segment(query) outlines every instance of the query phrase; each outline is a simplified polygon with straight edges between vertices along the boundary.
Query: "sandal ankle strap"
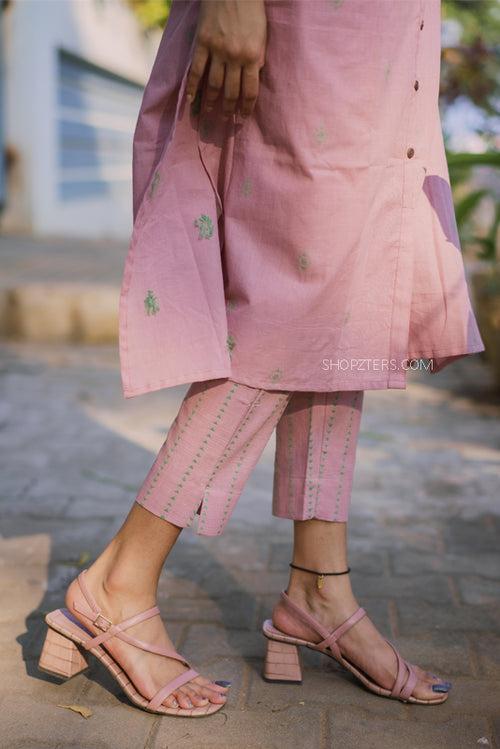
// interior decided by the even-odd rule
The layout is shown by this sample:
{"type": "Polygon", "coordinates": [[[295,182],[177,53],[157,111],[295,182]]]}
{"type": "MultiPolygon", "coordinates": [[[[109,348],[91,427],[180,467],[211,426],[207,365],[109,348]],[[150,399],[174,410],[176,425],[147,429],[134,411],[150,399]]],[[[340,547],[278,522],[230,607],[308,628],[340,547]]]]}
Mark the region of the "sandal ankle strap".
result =
{"type": "Polygon", "coordinates": [[[289,609],[304,623],[319,634],[323,639],[317,645],[321,647],[330,647],[337,656],[340,656],[340,651],[337,642],[347,631],[366,615],[366,612],[361,606],[349,617],[341,624],[332,630],[328,629],[307,612],[301,608],[291,600],[285,591],[281,591],[281,598],[289,609]]]}
{"type": "Polygon", "coordinates": [[[156,605],[136,614],[116,624],[104,615],[88,588],[85,579],[86,570],[82,570],[77,578],[81,592],[90,610],[85,610],[77,601],[73,601],[73,607],[83,616],[88,619],[99,629],[103,630],[101,634],[96,635],[85,641],[83,646],[88,650],[96,647],[115,637],[145,651],[172,658],[180,661],[189,667],[188,661],[181,655],[174,650],[151,644],[127,634],[125,630],[156,615],[161,615],[160,608],[156,605]]]}

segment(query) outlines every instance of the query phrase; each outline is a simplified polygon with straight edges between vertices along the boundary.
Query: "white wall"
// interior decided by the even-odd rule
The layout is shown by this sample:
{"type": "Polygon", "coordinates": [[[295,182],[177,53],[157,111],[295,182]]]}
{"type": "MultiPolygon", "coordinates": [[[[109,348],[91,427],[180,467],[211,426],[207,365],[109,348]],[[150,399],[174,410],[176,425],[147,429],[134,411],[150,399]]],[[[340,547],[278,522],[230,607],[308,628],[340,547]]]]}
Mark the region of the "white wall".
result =
{"type": "Polygon", "coordinates": [[[148,38],[142,32],[130,8],[121,0],[14,0],[4,13],[3,34],[5,65],[4,98],[5,145],[16,155],[16,166],[10,176],[7,188],[7,207],[1,219],[1,227],[6,230],[28,230],[39,235],[66,235],[70,236],[127,238],[130,234],[132,218],[131,174],[131,141],[137,112],[125,126],[130,128],[130,163],[119,187],[111,189],[105,196],[60,200],[57,188],[59,177],[57,111],[57,51],[60,47],[125,78],[144,85],[147,80],[159,39],[159,34],[148,38]]]}

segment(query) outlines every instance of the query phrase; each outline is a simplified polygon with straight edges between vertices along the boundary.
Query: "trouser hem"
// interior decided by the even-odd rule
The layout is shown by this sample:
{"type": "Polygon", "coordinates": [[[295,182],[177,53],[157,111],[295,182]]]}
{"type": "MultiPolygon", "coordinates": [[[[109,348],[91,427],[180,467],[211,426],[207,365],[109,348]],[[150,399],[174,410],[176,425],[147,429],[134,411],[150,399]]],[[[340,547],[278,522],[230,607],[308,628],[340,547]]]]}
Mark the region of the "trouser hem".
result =
{"type": "Polygon", "coordinates": [[[284,512],[278,512],[274,510],[272,513],[274,517],[278,517],[283,519],[287,519],[295,521],[310,520],[310,519],[327,521],[332,522],[337,522],[348,523],[348,514],[340,514],[334,517],[327,515],[319,514],[315,514],[311,516],[304,514],[292,514],[284,512]]]}

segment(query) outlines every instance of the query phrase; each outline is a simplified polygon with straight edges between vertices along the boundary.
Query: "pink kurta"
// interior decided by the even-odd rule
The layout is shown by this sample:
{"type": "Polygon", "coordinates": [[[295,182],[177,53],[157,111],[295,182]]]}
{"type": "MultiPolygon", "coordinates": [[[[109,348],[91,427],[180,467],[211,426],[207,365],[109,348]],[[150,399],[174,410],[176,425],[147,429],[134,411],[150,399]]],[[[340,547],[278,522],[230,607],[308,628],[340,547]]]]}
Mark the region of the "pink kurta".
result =
{"type": "Polygon", "coordinates": [[[268,40],[256,109],[246,121],[237,115],[223,122],[219,105],[208,115],[201,113],[198,100],[190,106],[184,96],[200,0],[175,0],[143,99],[134,139],[134,228],[124,271],[120,301],[120,356],[124,397],[185,383],[227,377],[254,387],[278,390],[319,391],[405,388],[408,359],[433,358],[435,372],[457,357],[484,350],[470,302],[454,213],[438,107],[440,67],[440,0],[267,0],[268,40]]]}

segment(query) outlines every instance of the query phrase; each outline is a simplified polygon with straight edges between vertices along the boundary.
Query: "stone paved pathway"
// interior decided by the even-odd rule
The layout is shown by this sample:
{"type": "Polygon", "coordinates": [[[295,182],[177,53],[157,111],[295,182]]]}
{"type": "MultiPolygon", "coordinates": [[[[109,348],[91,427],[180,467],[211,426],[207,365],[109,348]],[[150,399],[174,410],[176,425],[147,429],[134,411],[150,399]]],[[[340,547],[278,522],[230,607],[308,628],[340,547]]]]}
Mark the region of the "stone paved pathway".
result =
{"type": "Polygon", "coordinates": [[[0,732],[2,749],[209,749],[351,749],[500,747],[500,405],[480,356],[458,363],[439,375],[413,374],[407,391],[367,393],[353,494],[350,561],[355,592],[383,633],[397,643],[406,657],[449,676],[455,685],[449,701],[442,707],[417,707],[379,698],[358,687],[351,677],[313,653],[306,654],[303,686],[268,685],[260,677],[264,643],[258,627],[286,582],[290,548],[290,523],[270,516],[274,438],[268,444],[223,537],[210,540],[185,531],[163,575],[159,603],[180,651],[211,676],[234,680],[228,707],[211,718],[194,720],[153,716],[130,705],[99,665],[61,685],[35,667],[44,632],[43,613],[61,604],[64,587],[95,556],[120,525],[176,413],[187,385],[125,401],[121,394],[116,347],[91,348],[3,343],[0,347],[0,453],[1,457],[0,616],[0,732]],[[93,713],[88,719],[56,705],[74,703],[89,707],[93,713]]]}

